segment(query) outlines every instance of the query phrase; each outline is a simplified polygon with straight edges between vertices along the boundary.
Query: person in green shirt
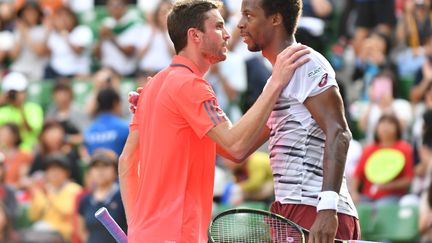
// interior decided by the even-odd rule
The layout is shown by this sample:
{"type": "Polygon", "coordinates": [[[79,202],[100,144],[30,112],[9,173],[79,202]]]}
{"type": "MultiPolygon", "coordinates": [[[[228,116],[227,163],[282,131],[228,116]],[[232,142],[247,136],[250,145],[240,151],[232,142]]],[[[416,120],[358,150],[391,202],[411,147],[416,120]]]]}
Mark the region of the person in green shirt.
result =
{"type": "Polygon", "coordinates": [[[23,141],[20,147],[25,150],[30,151],[37,142],[37,138],[43,124],[43,111],[40,105],[26,101],[26,91],[28,84],[27,78],[23,74],[16,72],[11,72],[5,76],[1,82],[1,87],[0,104],[3,104],[0,107],[0,125],[8,123],[16,123],[19,127],[23,141]]]}

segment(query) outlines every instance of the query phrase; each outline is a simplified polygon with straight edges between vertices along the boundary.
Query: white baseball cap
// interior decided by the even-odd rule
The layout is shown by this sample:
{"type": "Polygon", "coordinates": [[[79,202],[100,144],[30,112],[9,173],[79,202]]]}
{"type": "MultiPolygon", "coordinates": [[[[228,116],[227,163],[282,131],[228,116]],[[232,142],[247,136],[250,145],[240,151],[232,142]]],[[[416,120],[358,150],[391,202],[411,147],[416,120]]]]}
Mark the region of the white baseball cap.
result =
{"type": "Polygon", "coordinates": [[[25,91],[28,85],[28,81],[26,77],[22,74],[18,72],[11,72],[4,76],[4,77],[2,81],[2,90],[3,92],[7,92],[12,90],[19,91],[25,91]]]}

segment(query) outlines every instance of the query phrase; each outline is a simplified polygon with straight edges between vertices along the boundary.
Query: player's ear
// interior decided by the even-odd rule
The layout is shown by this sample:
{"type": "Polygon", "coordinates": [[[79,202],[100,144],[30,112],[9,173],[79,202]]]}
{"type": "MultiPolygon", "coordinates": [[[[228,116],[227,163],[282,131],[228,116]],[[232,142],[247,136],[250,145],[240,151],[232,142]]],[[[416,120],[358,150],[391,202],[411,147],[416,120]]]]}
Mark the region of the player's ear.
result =
{"type": "Polygon", "coordinates": [[[189,39],[194,43],[199,43],[201,41],[202,33],[201,31],[195,28],[190,28],[187,33],[188,33],[188,39],[189,39]]]}
{"type": "Polygon", "coordinates": [[[281,14],[279,13],[275,13],[277,14],[273,14],[271,18],[272,20],[272,24],[275,26],[283,24],[283,18],[281,14]]]}

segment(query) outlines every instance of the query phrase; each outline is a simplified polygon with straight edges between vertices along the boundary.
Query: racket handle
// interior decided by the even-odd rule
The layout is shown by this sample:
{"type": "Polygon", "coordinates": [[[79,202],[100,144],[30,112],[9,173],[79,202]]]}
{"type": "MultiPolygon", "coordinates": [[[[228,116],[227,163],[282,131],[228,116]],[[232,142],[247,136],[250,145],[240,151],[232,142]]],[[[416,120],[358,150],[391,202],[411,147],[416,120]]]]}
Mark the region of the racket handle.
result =
{"type": "Polygon", "coordinates": [[[126,235],[120,227],[111,216],[108,211],[105,207],[101,207],[95,214],[96,219],[98,219],[105,227],[118,243],[127,243],[127,237],[126,235]]]}

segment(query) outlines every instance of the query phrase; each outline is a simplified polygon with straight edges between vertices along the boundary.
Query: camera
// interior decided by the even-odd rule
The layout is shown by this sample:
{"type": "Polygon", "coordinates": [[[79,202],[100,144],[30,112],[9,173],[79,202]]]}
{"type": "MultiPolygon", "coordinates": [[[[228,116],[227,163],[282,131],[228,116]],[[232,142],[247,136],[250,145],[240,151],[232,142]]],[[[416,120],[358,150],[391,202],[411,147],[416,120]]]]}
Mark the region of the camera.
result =
{"type": "Polygon", "coordinates": [[[11,90],[7,92],[7,98],[9,102],[15,102],[17,98],[17,93],[19,93],[15,90],[11,90]]]}

